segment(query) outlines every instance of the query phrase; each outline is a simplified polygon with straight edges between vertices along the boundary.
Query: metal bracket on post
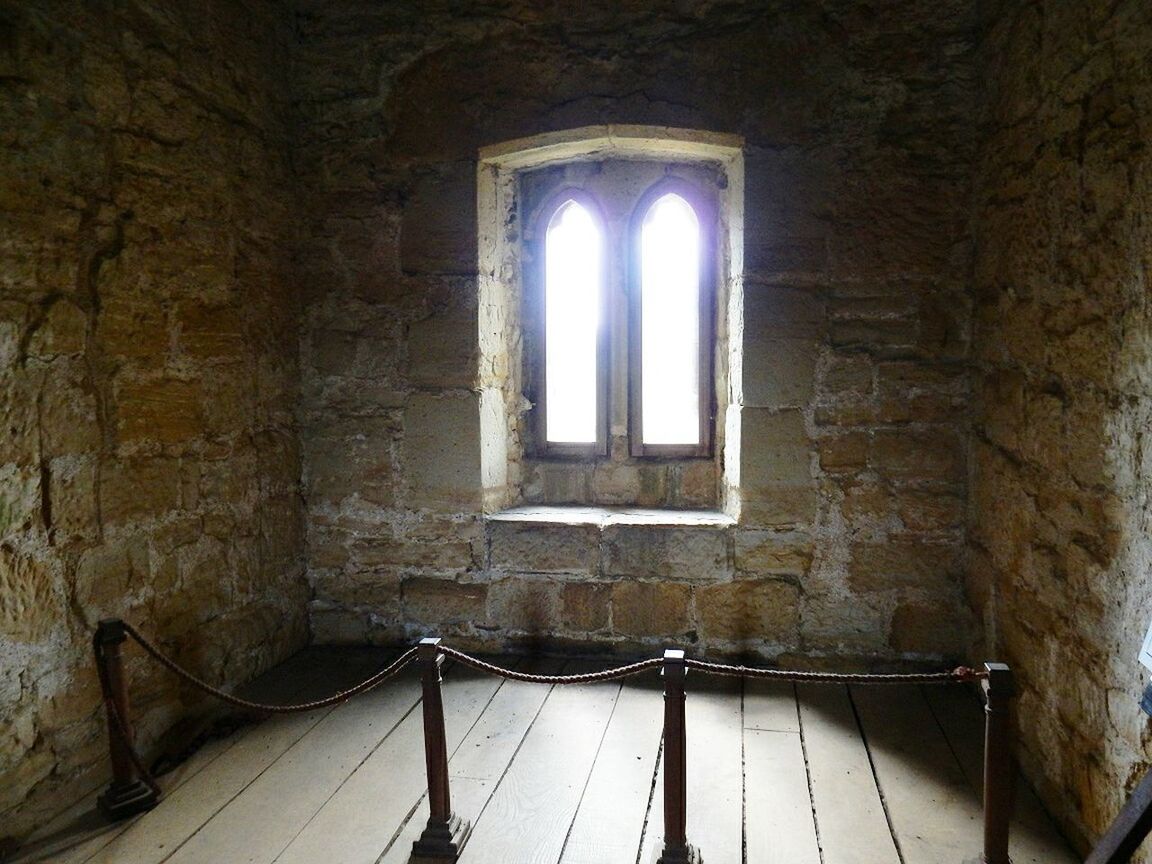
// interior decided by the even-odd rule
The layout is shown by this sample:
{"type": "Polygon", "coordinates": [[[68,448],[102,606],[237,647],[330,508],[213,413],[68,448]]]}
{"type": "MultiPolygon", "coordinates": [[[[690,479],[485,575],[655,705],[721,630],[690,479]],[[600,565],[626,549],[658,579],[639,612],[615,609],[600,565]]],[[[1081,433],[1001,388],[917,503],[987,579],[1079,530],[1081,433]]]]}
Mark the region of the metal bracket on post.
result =
{"type": "Polygon", "coordinates": [[[471,830],[470,823],[459,818],[451,810],[448,770],[448,761],[442,697],[440,668],[443,658],[439,652],[440,638],[423,638],[418,645],[418,659],[421,669],[423,697],[422,701],[430,815],[425,828],[419,839],[414,842],[409,864],[454,864],[467,840],[471,830]]]}
{"type": "Polygon", "coordinates": [[[113,779],[106,791],[97,797],[99,810],[110,820],[117,821],[153,808],[159,802],[159,794],[155,788],[144,780],[136,766],[133,730],[121,649],[127,638],[123,622],[119,619],[107,619],[99,621],[93,644],[107,716],[110,754],[113,774],[113,779]]]}
{"type": "Polygon", "coordinates": [[[686,667],[684,650],[667,649],[664,653],[663,666],[665,714],[664,723],[664,798],[665,832],[663,847],[657,854],[656,864],[700,864],[701,858],[696,849],[686,841],[686,761],[685,690],[686,667]]]}
{"type": "Polygon", "coordinates": [[[1009,864],[1009,831],[1013,802],[1015,772],[1010,737],[1010,702],[1015,693],[1014,675],[1006,664],[987,662],[983,665],[988,676],[981,681],[985,699],[984,804],[984,846],[981,861],[985,864],[1009,864]]]}

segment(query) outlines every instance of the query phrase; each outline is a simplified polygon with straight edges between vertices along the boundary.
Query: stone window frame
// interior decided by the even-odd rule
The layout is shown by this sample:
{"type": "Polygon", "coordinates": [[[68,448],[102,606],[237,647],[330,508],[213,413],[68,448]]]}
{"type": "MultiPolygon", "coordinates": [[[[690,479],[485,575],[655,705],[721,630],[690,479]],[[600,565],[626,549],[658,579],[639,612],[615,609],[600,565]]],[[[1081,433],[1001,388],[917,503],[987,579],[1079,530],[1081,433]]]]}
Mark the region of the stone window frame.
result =
{"type": "Polygon", "coordinates": [[[521,504],[522,462],[533,447],[531,425],[523,421],[529,405],[524,397],[522,235],[518,175],[528,170],[567,163],[622,160],[708,165],[724,175],[717,194],[714,249],[719,265],[713,290],[715,366],[708,379],[714,388],[716,407],[713,440],[719,482],[718,511],[734,519],[739,517],[739,463],[743,305],[743,138],[731,134],[663,127],[611,125],[554,132],[484,147],[480,151],[477,172],[479,339],[478,383],[480,412],[482,505],[485,513],[496,513],[521,504]]]}

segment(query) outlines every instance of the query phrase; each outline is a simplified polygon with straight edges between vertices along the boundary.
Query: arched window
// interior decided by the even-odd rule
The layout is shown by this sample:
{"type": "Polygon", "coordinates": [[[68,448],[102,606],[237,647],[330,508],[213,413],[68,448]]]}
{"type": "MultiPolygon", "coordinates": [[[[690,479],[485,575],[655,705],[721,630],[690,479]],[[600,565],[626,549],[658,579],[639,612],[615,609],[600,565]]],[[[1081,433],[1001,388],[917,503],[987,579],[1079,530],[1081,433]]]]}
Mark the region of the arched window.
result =
{"type": "Polygon", "coordinates": [[[635,247],[633,288],[631,450],[634,456],[673,455],[705,455],[711,450],[711,335],[710,240],[698,209],[691,202],[691,189],[684,184],[661,183],[641,199],[633,225],[635,247]]]}
{"type": "Polygon", "coordinates": [[[546,449],[561,453],[568,444],[575,450],[601,449],[606,438],[605,423],[603,351],[604,263],[604,233],[592,207],[566,195],[556,207],[547,223],[544,246],[543,338],[544,354],[544,436],[546,449]]]}

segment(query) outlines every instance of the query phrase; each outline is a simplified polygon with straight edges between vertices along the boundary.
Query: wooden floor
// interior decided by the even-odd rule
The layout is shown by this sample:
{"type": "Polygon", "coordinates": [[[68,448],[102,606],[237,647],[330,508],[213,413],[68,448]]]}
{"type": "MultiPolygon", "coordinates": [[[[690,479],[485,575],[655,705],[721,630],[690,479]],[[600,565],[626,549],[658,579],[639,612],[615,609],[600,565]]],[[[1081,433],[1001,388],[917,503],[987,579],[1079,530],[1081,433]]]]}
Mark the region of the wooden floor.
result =
{"type": "MultiPolygon", "coordinates": [[[[962,686],[770,685],[692,674],[688,678],[688,834],[708,864],[956,864],[979,861],[981,837],[979,801],[982,714],[976,694],[962,686]]],[[[334,709],[277,717],[211,742],[162,780],[166,797],[152,812],[112,827],[101,824],[88,800],[62,816],[29,844],[19,861],[50,861],[59,864],[153,864],[398,864],[405,861],[427,815],[418,680],[411,670],[383,687],[334,709]]],[[[632,864],[652,862],[662,834],[661,777],[662,697],[654,671],[620,684],[552,686],[506,682],[457,667],[445,672],[444,695],[454,810],[474,825],[460,864],[632,864]]],[[[250,691],[256,698],[311,699],[368,675],[382,659],[374,652],[314,649],[275,669],[250,691]]],[[[1076,862],[1027,787],[1020,786],[1012,849],[1015,864],[1076,862]]],[[[538,672],[588,671],[588,663],[539,660],[520,665],[538,672]]]]}

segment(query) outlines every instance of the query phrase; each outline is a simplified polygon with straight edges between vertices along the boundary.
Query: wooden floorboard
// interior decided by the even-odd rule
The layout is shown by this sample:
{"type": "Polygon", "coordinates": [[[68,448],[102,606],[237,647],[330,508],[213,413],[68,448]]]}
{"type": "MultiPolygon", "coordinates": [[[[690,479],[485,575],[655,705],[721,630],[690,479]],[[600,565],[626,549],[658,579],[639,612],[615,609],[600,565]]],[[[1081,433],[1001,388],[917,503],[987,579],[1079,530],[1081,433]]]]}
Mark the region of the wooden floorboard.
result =
{"type": "Polygon", "coordinates": [[[619,683],[558,686],[553,688],[506,774],[501,778],[491,800],[478,819],[460,864],[493,864],[512,861],[558,862],[620,691],[619,683]]]}
{"type": "MultiPolygon", "coordinates": [[[[414,710],[407,715],[396,729],[346,778],[275,859],[277,864],[375,864],[418,803],[426,786],[422,710],[414,710]]],[[[454,750],[479,718],[501,685],[500,679],[470,670],[456,669],[445,675],[442,687],[447,747],[454,750]]]]}
{"type": "MultiPolygon", "coordinates": [[[[718,678],[692,673],[687,685],[688,836],[708,864],[951,864],[977,860],[981,838],[979,800],[983,713],[974,693],[962,687],[852,687],[718,678]]],[[[162,780],[166,795],[156,810],[116,826],[100,826],[87,800],[56,820],[17,861],[63,864],[142,864],[219,862],[256,864],[405,864],[427,818],[420,688],[414,669],[394,681],[334,709],[277,717],[209,743],[162,780]]],[[[443,685],[452,797],[455,813],[475,824],[460,864],[650,864],[663,842],[662,693],[657,674],[619,684],[552,685],[520,683],[448,666],[443,685]]],[[[345,655],[335,648],[301,654],[247,692],[269,702],[313,698],[353,684],[377,669],[387,657],[375,648],[345,655]]],[[[1013,864],[1073,864],[1076,860],[1027,786],[1020,787],[1012,838],[1013,864]]],[[[526,668],[549,674],[594,668],[585,662],[528,661],[526,668]]]]}
{"type": "Polygon", "coordinates": [[[932,714],[919,686],[891,685],[861,685],[850,688],[881,791],[904,864],[952,864],[979,861],[982,843],[982,809],[967,783],[960,766],[932,714]]]}
{"type": "Polygon", "coordinates": [[[644,682],[632,683],[623,689],[610,719],[609,725],[560,859],[563,864],[635,864],[641,841],[641,834],[652,788],[662,733],[663,700],[659,677],[649,673],[644,682]]]}
{"type": "Polygon", "coordinates": [[[804,684],[797,687],[801,727],[807,754],[818,835],[824,864],[901,864],[893,839],[865,746],[861,738],[846,686],[831,684],[804,684]]]}
{"type": "MultiPolygon", "coordinates": [[[[452,809],[462,819],[474,823],[486,807],[500,779],[506,772],[530,727],[543,705],[551,689],[551,685],[511,681],[505,681],[479,720],[450,755],[449,768],[452,809]]],[[[408,861],[413,842],[419,838],[428,818],[426,784],[420,784],[421,794],[417,805],[381,859],[381,864],[403,864],[408,861]]],[[[545,660],[523,664],[518,668],[538,674],[553,675],[562,672],[564,662],[557,660],[545,660]]]]}
{"type": "MultiPolygon", "coordinates": [[[[924,694],[934,716],[957,758],[970,788],[977,797],[982,796],[983,748],[983,707],[980,698],[972,688],[961,686],[933,686],[924,688],[924,694]]],[[[1015,807],[1010,833],[1010,856],[1015,864],[1078,864],[1079,858],[1060,834],[1054,823],[1027,782],[1018,773],[1016,782],[1015,807]]]]}
{"type": "Polygon", "coordinates": [[[228,804],[169,857],[162,859],[177,864],[201,864],[212,861],[236,861],[248,864],[269,864],[327,801],[352,771],[361,764],[417,705],[420,691],[417,675],[408,670],[383,687],[351,701],[324,717],[238,796],[228,804]]]}
{"type": "Polygon", "coordinates": [[[746,860],[758,864],[821,864],[794,684],[751,680],[745,683],[744,704],[744,775],[746,860]]]}

